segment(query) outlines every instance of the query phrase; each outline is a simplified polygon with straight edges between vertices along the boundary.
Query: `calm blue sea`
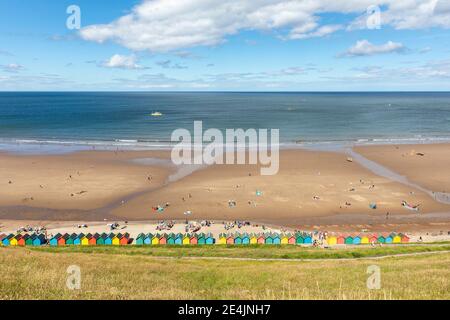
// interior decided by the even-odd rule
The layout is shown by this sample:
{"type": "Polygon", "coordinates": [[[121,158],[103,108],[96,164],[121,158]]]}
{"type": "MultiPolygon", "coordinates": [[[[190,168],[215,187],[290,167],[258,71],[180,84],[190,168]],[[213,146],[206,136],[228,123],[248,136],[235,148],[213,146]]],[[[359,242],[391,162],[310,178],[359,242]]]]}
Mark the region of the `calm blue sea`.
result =
{"type": "Polygon", "coordinates": [[[394,142],[450,140],[450,93],[235,93],[47,93],[5,93],[0,93],[0,149],[15,150],[26,148],[58,148],[62,145],[80,149],[92,145],[137,148],[157,148],[167,146],[173,130],[179,128],[193,129],[193,120],[202,120],[205,128],[280,128],[280,140],[285,144],[341,142],[374,142],[385,143],[394,142]],[[151,112],[162,112],[162,117],[150,117],[151,112]]]}

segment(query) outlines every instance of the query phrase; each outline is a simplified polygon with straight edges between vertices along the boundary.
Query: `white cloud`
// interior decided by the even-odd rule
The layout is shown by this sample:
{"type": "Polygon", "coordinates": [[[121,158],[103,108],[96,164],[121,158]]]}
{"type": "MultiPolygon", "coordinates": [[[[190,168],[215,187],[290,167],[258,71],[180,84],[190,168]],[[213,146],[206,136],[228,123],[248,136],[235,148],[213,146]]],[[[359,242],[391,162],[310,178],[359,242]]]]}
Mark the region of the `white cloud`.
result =
{"type": "Polygon", "coordinates": [[[15,73],[20,71],[24,69],[26,69],[22,65],[14,63],[10,63],[12,64],[0,65],[0,67],[1,69],[6,72],[11,72],[15,73]]]}
{"type": "Polygon", "coordinates": [[[102,64],[102,66],[109,68],[133,69],[142,69],[143,67],[137,64],[137,60],[136,56],[132,55],[128,56],[116,54],[102,64]]]}
{"type": "Polygon", "coordinates": [[[329,35],[345,27],[349,30],[366,27],[367,16],[366,11],[369,6],[376,5],[383,9],[381,13],[381,25],[389,25],[396,29],[413,29],[435,27],[450,28],[450,6],[443,0],[348,0],[342,1],[328,0],[180,0],[143,0],[137,5],[129,13],[108,24],[90,25],[79,31],[82,39],[99,42],[113,41],[135,51],[146,50],[162,52],[197,46],[210,46],[220,44],[229,36],[244,30],[273,31],[280,32],[283,39],[304,39],[329,35]],[[321,25],[321,15],[329,13],[361,15],[346,25],[321,25]]]}
{"type": "Polygon", "coordinates": [[[397,42],[389,41],[384,44],[379,45],[375,45],[371,43],[367,40],[361,40],[357,41],[355,45],[351,47],[343,54],[340,56],[350,56],[348,57],[357,56],[369,56],[379,54],[391,53],[396,52],[401,52],[407,49],[405,47],[403,44],[397,42]]]}

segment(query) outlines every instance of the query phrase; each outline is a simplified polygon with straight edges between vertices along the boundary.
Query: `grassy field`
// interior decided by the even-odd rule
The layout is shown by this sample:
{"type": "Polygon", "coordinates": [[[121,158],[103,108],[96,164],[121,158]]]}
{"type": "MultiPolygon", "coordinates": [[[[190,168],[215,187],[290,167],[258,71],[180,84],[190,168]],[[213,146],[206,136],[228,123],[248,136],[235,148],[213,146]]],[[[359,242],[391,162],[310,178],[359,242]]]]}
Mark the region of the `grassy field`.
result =
{"type": "Polygon", "coordinates": [[[388,245],[381,247],[362,246],[346,247],[335,247],[326,249],[307,246],[275,245],[271,246],[265,245],[241,245],[243,246],[230,245],[200,246],[196,245],[170,246],[166,245],[156,246],[78,246],[56,247],[31,247],[30,250],[63,253],[86,253],[111,254],[136,255],[174,257],[214,257],[268,259],[338,259],[372,257],[399,254],[414,253],[436,251],[450,251],[450,243],[441,243],[437,244],[428,244],[388,245]]]}
{"type": "Polygon", "coordinates": [[[264,246],[255,248],[225,247],[175,247],[123,247],[19,248],[0,248],[0,263],[2,270],[0,277],[0,299],[450,299],[450,253],[428,254],[413,256],[391,257],[379,260],[362,259],[356,260],[344,260],[338,258],[400,253],[448,250],[448,246],[411,246],[331,250],[291,247],[273,247],[269,250],[264,246]],[[254,258],[293,257],[321,258],[332,257],[337,259],[310,261],[250,261],[201,258],[227,254],[228,257],[244,257],[249,255],[254,258]],[[67,268],[70,264],[81,267],[81,290],[70,290],[66,288],[67,268]],[[381,290],[368,290],[366,286],[368,276],[366,272],[369,265],[378,265],[381,269],[381,290]],[[175,258],[183,256],[196,256],[200,258],[194,259],[175,258]],[[158,256],[175,257],[164,259],[158,256]]]}

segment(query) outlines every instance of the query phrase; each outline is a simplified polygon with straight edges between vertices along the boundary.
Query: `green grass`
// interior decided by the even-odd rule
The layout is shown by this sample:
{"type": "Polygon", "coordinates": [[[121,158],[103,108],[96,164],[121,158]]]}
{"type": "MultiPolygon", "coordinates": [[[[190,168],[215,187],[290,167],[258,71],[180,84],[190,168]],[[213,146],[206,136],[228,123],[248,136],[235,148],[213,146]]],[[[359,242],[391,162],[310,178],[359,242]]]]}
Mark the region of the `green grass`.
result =
{"type": "MultiPolygon", "coordinates": [[[[237,247],[230,248],[218,246],[213,248],[183,247],[174,248],[162,247],[139,247],[49,248],[0,248],[0,264],[2,268],[0,275],[0,299],[450,299],[450,253],[428,254],[413,256],[391,257],[380,260],[341,260],[294,261],[289,259],[282,261],[260,261],[211,259],[158,259],[155,255],[180,254],[228,255],[244,257],[251,249],[254,256],[298,256],[299,252],[306,252],[309,256],[322,257],[327,254],[360,255],[372,253],[385,254],[389,252],[404,253],[426,249],[418,246],[384,247],[379,249],[363,248],[336,250],[324,250],[308,248],[272,247],[243,248],[237,247]],[[70,290],[66,288],[67,271],[69,265],[79,265],[82,274],[81,290],[70,290]],[[370,290],[366,288],[367,267],[375,264],[381,268],[381,290],[370,290]]],[[[430,250],[443,250],[446,248],[430,246],[430,250]]]]}
{"type": "Polygon", "coordinates": [[[265,245],[250,245],[242,246],[230,245],[200,246],[196,245],[188,246],[170,246],[166,245],[154,246],[78,246],[56,247],[30,247],[30,250],[60,253],[87,253],[106,254],[137,255],[161,257],[217,257],[238,258],[271,259],[338,259],[372,257],[399,254],[417,253],[435,251],[446,251],[450,250],[450,244],[430,244],[426,245],[412,244],[407,245],[388,245],[381,247],[361,246],[355,247],[331,248],[327,249],[284,245],[275,245],[271,246],[265,245]]]}

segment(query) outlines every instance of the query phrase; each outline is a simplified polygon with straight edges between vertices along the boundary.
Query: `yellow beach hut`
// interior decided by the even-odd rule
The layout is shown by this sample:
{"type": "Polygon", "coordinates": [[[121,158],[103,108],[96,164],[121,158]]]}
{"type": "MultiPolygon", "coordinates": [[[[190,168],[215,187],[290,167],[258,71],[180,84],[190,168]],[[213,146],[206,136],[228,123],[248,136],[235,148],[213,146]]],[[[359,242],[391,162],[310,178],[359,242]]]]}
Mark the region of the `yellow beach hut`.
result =
{"type": "Polygon", "coordinates": [[[256,235],[254,234],[252,234],[250,238],[250,244],[257,244],[257,240],[258,240],[256,235]]]}
{"type": "Polygon", "coordinates": [[[289,236],[285,234],[284,233],[281,237],[280,243],[284,245],[287,244],[289,244],[289,236]]]}
{"type": "Polygon", "coordinates": [[[394,236],[393,237],[393,241],[391,242],[396,243],[401,243],[402,241],[401,237],[400,235],[396,235],[394,236]]]}
{"type": "Polygon", "coordinates": [[[361,237],[361,244],[369,244],[369,237],[366,235],[365,235],[361,237]]]}
{"type": "Polygon", "coordinates": [[[220,244],[224,244],[222,245],[226,244],[227,239],[225,233],[224,235],[223,233],[219,235],[219,239],[218,243],[220,244]]]}
{"type": "Polygon", "coordinates": [[[183,236],[183,245],[189,245],[190,243],[190,236],[191,235],[187,234],[183,236]]]}
{"type": "Polygon", "coordinates": [[[112,239],[112,245],[119,246],[120,244],[120,237],[119,239],[118,235],[114,235],[114,237],[112,239]]]}
{"type": "Polygon", "coordinates": [[[88,235],[86,235],[82,237],[80,242],[82,246],[88,246],[89,244],[89,240],[91,236],[90,234],[88,235]]]}
{"type": "Polygon", "coordinates": [[[151,240],[151,244],[153,245],[157,245],[160,244],[160,236],[161,235],[157,234],[153,236],[151,240]]]}
{"type": "Polygon", "coordinates": [[[12,237],[10,240],[10,246],[17,246],[18,244],[18,242],[17,237],[12,237]]]}
{"type": "Polygon", "coordinates": [[[337,237],[335,236],[328,236],[327,239],[327,244],[330,245],[336,245],[337,243],[337,237]]]}

